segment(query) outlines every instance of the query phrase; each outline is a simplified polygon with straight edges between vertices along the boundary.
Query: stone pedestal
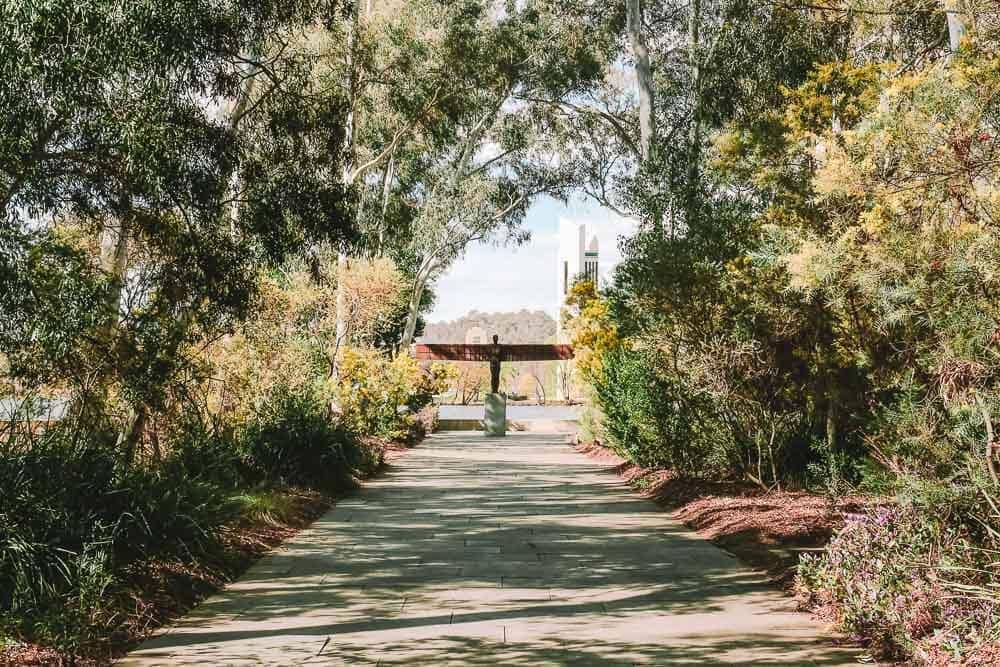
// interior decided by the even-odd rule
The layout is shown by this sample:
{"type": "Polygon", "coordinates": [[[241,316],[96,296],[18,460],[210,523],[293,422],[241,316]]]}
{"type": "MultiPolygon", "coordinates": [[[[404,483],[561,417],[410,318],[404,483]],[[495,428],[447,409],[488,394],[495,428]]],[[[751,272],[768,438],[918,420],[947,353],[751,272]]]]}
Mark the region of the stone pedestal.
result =
{"type": "Polygon", "coordinates": [[[502,394],[487,393],[485,396],[485,411],[484,418],[485,434],[488,436],[500,437],[505,436],[506,430],[506,397],[502,394]]]}

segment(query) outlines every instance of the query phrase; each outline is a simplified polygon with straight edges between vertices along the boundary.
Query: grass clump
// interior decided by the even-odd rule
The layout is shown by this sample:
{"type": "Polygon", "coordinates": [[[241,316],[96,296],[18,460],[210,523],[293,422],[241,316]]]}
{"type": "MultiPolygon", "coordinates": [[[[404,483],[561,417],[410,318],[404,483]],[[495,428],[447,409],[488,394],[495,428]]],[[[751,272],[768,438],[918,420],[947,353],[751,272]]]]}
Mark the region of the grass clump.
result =
{"type": "Polygon", "coordinates": [[[177,426],[161,457],[125,465],[113,440],[94,435],[84,438],[68,425],[7,439],[0,454],[0,636],[41,644],[67,656],[106,654],[111,645],[129,639],[122,634],[131,576],[150,563],[174,562],[186,567],[219,556],[226,527],[239,523],[283,523],[295,517],[301,506],[285,490],[295,486],[328,494],[352,487],[356,477],[373,473],[382,455],[330,420],[317,400],[280,394],[263,406],[254,419],[238,428],[202,425],[196,420],[177,426]]]}

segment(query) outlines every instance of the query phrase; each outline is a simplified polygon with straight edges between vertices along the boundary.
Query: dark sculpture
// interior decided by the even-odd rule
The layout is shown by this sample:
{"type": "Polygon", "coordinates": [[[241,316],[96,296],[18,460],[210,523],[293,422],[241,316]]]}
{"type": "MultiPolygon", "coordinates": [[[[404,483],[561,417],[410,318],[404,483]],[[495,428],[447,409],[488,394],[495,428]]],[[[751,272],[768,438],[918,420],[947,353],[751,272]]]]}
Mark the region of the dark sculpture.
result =
{"type": "Polygon", "coordinates": [[[497,394],[499,389],[500,374],[502,357],[501,354],[501,349],[498,343],[498,335],[493,335],[493,344],[490,351],[490,355],[491,393],[497,394]]]}
{"type": "Polygon", "coordinates": [[[493,335],[493,344],[487,343],[465,344],[419,343],[414,346],[414,357],[421,361],[429,361],[448,360],[477,362],[488,361],[490,365],[491,381],[491,393],[495,394],[499,393],[501,362],[512,362],[560,360],[573,359],[572,347],[567,345],[516,344],[510,345],[499,345],[499,335],[493,335]]]}

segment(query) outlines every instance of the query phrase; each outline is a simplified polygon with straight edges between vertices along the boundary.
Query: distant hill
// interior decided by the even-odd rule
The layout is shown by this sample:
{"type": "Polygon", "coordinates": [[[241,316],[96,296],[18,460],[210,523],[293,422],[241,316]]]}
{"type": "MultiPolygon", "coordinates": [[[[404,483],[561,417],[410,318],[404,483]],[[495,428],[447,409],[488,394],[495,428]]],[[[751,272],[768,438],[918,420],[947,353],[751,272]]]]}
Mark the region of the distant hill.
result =
{"type": "Polygon", "coordinates": [[[474,310],[466,315],[453,321],[427,323],[423,336],[419,338],[419,342],[430,343],[464,343],[467,330],[479,326],[490,337],[494,334],[500,335],[500,343],[548,343],[556,333],[556,321],[544,311],[537,311],[522,310],[517,312],[487,313],[474,310]]]}

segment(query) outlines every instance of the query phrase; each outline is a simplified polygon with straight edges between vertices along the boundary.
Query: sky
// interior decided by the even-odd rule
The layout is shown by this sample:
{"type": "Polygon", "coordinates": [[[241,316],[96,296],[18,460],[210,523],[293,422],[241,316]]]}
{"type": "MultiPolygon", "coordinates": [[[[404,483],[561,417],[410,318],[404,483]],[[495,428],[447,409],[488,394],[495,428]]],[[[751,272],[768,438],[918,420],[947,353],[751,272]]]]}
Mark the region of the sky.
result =
{"type": "Polygon", "coordinates": [[[634,222],[588,200],[574,200],[566,204],[547,197],[536,201],[528,211],[524,225],[531,233],[531,239],[521,246],[501,247],[479,244],[469,248],[465,256],[440,278],[434,288],[437,298],[433,309],[426,319],[430,322],[453,320],[473,310],[488,312],[510,312],[522,309],[546,311],[554,317],[558,311],[557,278],[558,225],[560,218],[586,224],[588,239],[596,233],[600,246],[600,272],[605,277],[620,259],[618,238],[632,233],[634,222]]]}

